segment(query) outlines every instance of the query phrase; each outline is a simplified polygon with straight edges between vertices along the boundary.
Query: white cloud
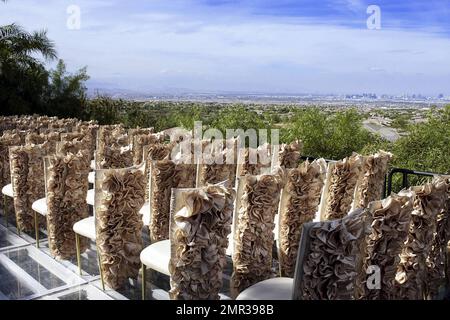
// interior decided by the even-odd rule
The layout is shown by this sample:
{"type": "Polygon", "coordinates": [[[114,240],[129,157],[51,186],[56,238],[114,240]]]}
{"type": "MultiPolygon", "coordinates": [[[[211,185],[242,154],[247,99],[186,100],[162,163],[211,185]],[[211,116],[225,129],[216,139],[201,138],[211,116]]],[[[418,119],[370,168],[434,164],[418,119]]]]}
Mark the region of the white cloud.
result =
{"type": "MultiPolygon", "coordinates": [[[[45,5],[35,0],[10,1],[0,13],[1,21],[9,22],[16,21],[29,29],[48,27],[50,37],[56,42],[59,54],[73,68],[88,65],[88,72],[96,82],[111,82],[130,89],[142,89],[162,86],[185,87],[201,90],[233,90],[337,92],[360,91],[389,92],[445,92],[449,90],[450,68],[448,61],[450,50],[450,39],[442,34],[405,30],[367,30],[363,24],[360,29],[344,27],[327,22],[311,19],[285,19],[269,17],[258,17],[238,14],[217,17],[204,14],[196,8],[189,10],[157,8],[140,12],[116,6],[107,1],[76,1],[82,11],[82,25],[79,31],[66,29],[66,7],[74,1],[47,1],[45,5]]],[[[346,5],[356,7],[361,5],[361,1],[345,1],[346,5]]]]}

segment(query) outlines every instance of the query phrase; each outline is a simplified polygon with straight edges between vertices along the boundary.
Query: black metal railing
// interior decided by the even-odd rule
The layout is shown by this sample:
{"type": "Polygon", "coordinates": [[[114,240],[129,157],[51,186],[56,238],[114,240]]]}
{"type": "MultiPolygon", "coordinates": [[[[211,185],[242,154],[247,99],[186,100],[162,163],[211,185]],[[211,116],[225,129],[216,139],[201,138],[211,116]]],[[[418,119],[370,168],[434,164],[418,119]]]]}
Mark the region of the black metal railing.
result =
{"type": "Polygon", "coordinates": [[[401,189],[410,187],[410,182],[409,178],[412,176],[421,177],[433,177],[439,175],[444,175],[440,174],[431,172],[424,172],[401,168],[392,168],[387,175],[385,181],[383,192],[384,198],[390,195],[392,191],[393,180],[393,176],[397,174],[402,174],[401,185],[401,189]]]}
{"type": "MultiPolygon", "coordinates": [[[[401,174],[401,183],[399,184],[400,188],[398,191],[402,189],[407,188],[411,186],[410,179],[412,177],[427,177],[431,178],[435,176],[442,175],[446,175],[444,174],[430,172],[418,171],[407,169],[394,167],[390,169],[387,175],[386,175],[383,187],[383,198],[385,198],[392,193],[394,178],[393,180],[394,175],[401,174]]],[[[301,160],[307,160],[312,161],[318,158],[315,157],[306,156],[301,156],[301,160]]],[[[324,159],[326,162],[335,161],[335,160],[324,159]]]]}

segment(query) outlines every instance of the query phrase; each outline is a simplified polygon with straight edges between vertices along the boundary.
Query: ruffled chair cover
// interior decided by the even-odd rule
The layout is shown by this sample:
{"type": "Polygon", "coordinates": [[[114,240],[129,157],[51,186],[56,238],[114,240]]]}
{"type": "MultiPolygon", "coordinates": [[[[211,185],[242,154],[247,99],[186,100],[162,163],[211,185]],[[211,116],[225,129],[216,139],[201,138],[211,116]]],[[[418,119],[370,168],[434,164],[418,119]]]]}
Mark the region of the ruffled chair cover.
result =
{"type": "Polygon", "coordinates": [[[96,242],[100,258],[100,265],[105,283],[113,289],[118,289],[126,283],[128,278],[137,278],[140,266],[140,260],[139,255],[143,248],[141,232],[143,224],[139,211],[145,202],[145,186],[144,165],[141,166],[123,169],[96,170],[95,191],[95,206],[96,242]]]}
{"type": "Polygon", "coordinates": [[[100,126],[97,133],[97,141],[95,157],[96,164],[96,168],[101,169],[115,169],[128,167],[132,165],[133,157],[131,150],[129,138],[124,128],[120,125],[111,125],[107,126],[100,126]]]}
{"type": "Polygon", "coordinates": [[[384,151],[380,151],[372,155],[363,157],[362,174],[357,184],[353,206],[353,208],[366,208],[370,202],[382,199],[383,187],[385,183],[385,179],[389,166],[389,162],[392,158],[392,154],[384,151]]]}
{"type": "Polygon", "coordinates": [[[207,142],[202,140],[202,145],[203,161],[198,165],[197,174],[197,187],[201,187],[210,184],[217,184],[226,181],[227,185],[231,187],[235,185],[236,173],[236,150],[237,140],[233,139],[228,140],[216,140],[207,142]],[[227,163],[227,157],[233,159],[233,163],[227,163]]]}
{"type": "Polygon", "coordinates": [[[232,297],[236,297],[241,291],[258,282],[272,277],[274,273],[272,269],[272,252],[274,241],[274,236],[273,231],[275,226],[274,221],[278,208],[282,183],[281,177],[277,175],[268,175],[254,176],[248,175],[238,179],[238,183],[236,207],[239,213],[235,216],[234,227],[234,239],[233,272],[230,287],[232,297]]]}
{"type": "MultiPolygon", "coordinates": [[[[89,150],[84,150],[74,154],[70,153],[63,155],[49,157],[45,158],[46,169],[47,209],[47,225],[49,246],[51,254],[58,259],[68,259],[76,255],[75,234],[73,230],[73,224],[82,219],[87,218],[89,214],[86,199],[86,195],[88,188],[88,174],[90,169],[89,150]]],[[[84,237],[80,237],[80,244],[81,252],[86,251],[88,244],[88,239],[84,237]]]]}
{"type": "MultiPolygon", "coordinates": [[[[84,149],[89,150],[89,159],[93,159],[95,153],[95,149],[96,145],[95,142],[96,130],[97,130],[95,126],[90,126],[86,127],[82,127],[78,129],[81,131],[79,131],[68,133],[61,134],[61,142],[67,143],[71,143],[75,146],[82,144],[84,149]]],[[[71,145],[68,145],[68,149],[69,147],[71,145]]],[[[80,150],[82,149],[76,147],[80,150]]]]}
{"type": "Polygon", "coordinates": [[[342,218],[351,211],[353,201],[357,182],[362,171],[362,157],[356,154],[337,162],[327,164],[329,165],[324,191],[321,202],[320,216],[322,221],[338,219],[342,218]]]}
{"type": "Polygon", "coordinates": [[[230,233],[235,192],[231,189],[216,185],[195,189],[175,189],[172,196],[171,249],[171,257],[169,267],[171,278],[171,286],[170,295],[171,299],[184,300],[219,300],[219,293],[222,288],[222,281],[223,269],[226,264],[226,257],[225,252],[228,245],[228,237],[230,233]]]}
{"type": "Polygon", "coordinates": [[[354,299],[362,288],[358,276],[365,273],[362,268],[365,246],[365,239],[369,232],[371,217],[366,210],[359,209],[340,219],[322,222],[308,223],[303,226],[300,246],[301,250],[299,254],[294,289],[294,299],[307,300],[345,300],[354,299]]]}
{"type": "Polygon", "coordinates": [[[273,154],[272,167],[279,167],[288,169],[291,168],[295,168],[299,165],[303,144],[301,140],[297,140],[289,144],[282,144],[279,146],[279,150],[273,151],[272,154],[273,154]]]}
{"type": "Polygon", "coordinates": [[[239,148],[238,153],[237,176],[254,175],[267,174],[271,172],[272,162],[277,163],[278,159],[270,159],[276,156],[271,156],[272,152],[270,144],[265,144],[260,146],[256,149],[252,148],[239,148]]]}
{"type": "Polygon", "coordinates": [[[432,237],[430,250],[426,259],[426,271],[427,273],[425,281],[425,297],[428,299],[436,299],[443,290],[446,285],[449,286],[450,272],[450,245],[449,247],[450,236],[450,177],[440,178],[434,181],[434,189],[437,194],[430,194],[427,198],[426,194],[422,194],[423,198],[421,201],[423,206],[423,210],[436,210],[439,206],[436,222],[436,230],[432,237]],[[443,208],[441,207],[443,199],[446,202],[443,208]],[[441,194],[442,198],[438,198],[441,194]]]}
{"type": "MultiPolygon", "coordinates": [[[[396,279],[397,283],[397,298],[401,299],[416,300],[423,299],[425,295],[425,291],[428,282],[430,289],[433,285],[433,276],[427,278],[427,259],[430,253],[433,243],[433,239],[436,234],[437,220],[438,215],[445,211],[445,207],[448,196],[447,192],[449,187],[445,180],[441,178],[421,186],[410,188],[415,194],[413,210],[411,214],[411,222],[407,238],[400,255],[400,262],[397,269],[396,279]]],[[[438,271],[439,267],[433,266],[438,271]]]]}
{"type": "Polygon", "coordinates": [[[282,191],[279,212],[279,222],[278,253],[281,275],[288,277],[294,277],[295,267],[297,257],[302,225],[313,220],[317,212],[324,183],[326,171],[326,163],[324,159],[318,159],[309,164],[309,161],[304,162],[295,169],[287,169],[285,175],[285,184],[282,191]]]}
{"type": "MultiPolygon", "coordinates": [[[[7,185],[11,183],[10,161],[9,158],[9,147],[14,146],[18,146],[22,144],[20,135],[16,133],[8,132],[4,132],[0,138],[0,187],[2,188],[7,185]]],[[[4,209],[8,212],[13,212],[14,208],[14,204],[12,200],[5,202],[6,206],[2,211],[2,215],[5,215],[4,209]]]]}
{"type": "Polygon", "coordinates": [[[367,280],[364,272],[363,289],[358,298],[371,300],[378,299],[384,300],[389,299],[394,299],[396,296],[396,283],[395,279],[396,275],[397,267],[400,261],[399,255],[402,250],[403,245],[407,238],[413,209],[414,196],[414,192],[406,191],[398,195],[393,195],[383,200],[372,202],[369,206],[369,212],[372,218],[371,231],[370,235],[366,238],[366,252],[363,264],[363,270],[369,270],[369,266],[377,266],[381,272],[380,279],[381,281],[379,290],[369,289],[365,282],[367,280]]]}
{"type": "Polygon", "coordinates": [[[4,133],[0,138],[0,181],[1,187],[5,186],[11,182],[10,166],[9,153],[9,147],[14,146],[20,146],[22,142],[21,141],[21,136],[17,133],[4,133]]]}
{"type": "Polygon", "coordinates": [[[148,145],[143,146],[143,158],[146,163],[146,171],[145,173],[147,178],[146,181],[146,191],[145,195],[146,197],[146,201],[149,201],[150,197],[150,185],[149,183],[151,180],[150,170],[152,161],[157,161],[166,159],[170,159],[170,156],[173,148],[173,144],[155,143],[148,145]]]}
{"type": "Polygon", "coordinates": [[[145,161],[144,154],[144,147],[146,146],[150,146],[157,143],[162,143],[161,139],[161,135],[155,134],[136,134],[132,136],[133,140],[132,148],[133,152],[133,161],[134,165],[138,165],[145,161]]]}
{"type": "Polygon", "coordinates": [[[149,190],[150,194],[150,223],[149,228],[151,241],[154,242],[169,239],[169,229],[170,207],[171,192],[172,188],[193,187],[195,182],[195,171],[185,169],[192,169],[192,165],[182,164],[183,163],[178,164],[174,161],[166,159],[164,160],[150,162],[150,174],[151,178],[149,190]]]}
{"type": "MultiPolygon", "coordinates": [[[[34,213],[32,209],[33,202],[44,197],[45,195],[44,168],[44,164],[43,160],[45,155],[45,150],[39,145],[24,145],[26,146],[12,147],[10,149],[11,177],[14,197],[14,204],[17,220],[19,230],[29,232],[34,230],[34,213]]],[[[45,218],[39,215],[39,226],[45,226],[45,218]]]]}

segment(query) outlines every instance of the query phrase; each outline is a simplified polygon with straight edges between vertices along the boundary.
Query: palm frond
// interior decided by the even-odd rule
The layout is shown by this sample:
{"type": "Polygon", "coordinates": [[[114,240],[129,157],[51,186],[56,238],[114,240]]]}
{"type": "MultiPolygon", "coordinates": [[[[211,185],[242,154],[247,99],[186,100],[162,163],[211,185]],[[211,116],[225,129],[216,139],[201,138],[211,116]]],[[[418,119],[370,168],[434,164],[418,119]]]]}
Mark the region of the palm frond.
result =
{"type": "Polygon", "coordinates": [[[54,42],[47,37],[47,30],[36,31],[30,34],[16,24],[5,25],[0,27],[0,47],[9,51],[12,56],[28,55],[34,53],[39,53],[47,60],[54,60],[57,56],[54,42]]]}

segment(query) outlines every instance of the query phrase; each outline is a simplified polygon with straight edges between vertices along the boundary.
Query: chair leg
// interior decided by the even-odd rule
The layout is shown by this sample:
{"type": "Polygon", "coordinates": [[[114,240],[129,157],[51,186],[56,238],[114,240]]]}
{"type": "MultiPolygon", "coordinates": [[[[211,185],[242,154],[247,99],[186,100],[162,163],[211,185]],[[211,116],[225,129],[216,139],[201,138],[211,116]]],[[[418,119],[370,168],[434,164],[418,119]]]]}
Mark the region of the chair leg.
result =
{"type": "Polygon", "coordinates": [[[101,278],[102,290],[105,291],[105,285],[104,281],[103,272],[101,266],[101,262],[100,255],[98,247],[97,248],[97,252],[98,262],[100,277],[101,278]]]}
{"type": "Polygon", "coordinates": [[[15,217],[16,215],[16,228],[19,236],[21,236],[21,231],[19,223],[18,215],[16,213],[15,217]]]}
{"type": "Polygon", "coordinates": [[[142,269],[142,300],[145,300],[146,298],[146,265],[142,263],[141,266],[142,266],[141,271],[142,269]]]}
{"type": "Polygon", "coordinates": [[[7,203],[7,199],[6,195],[3,195],[3,210],[6,222],[6,228],[8,228],[9,221],[8,216],[7,203]]]}
{"type": "Polygon", "coordinates": [[[82,275],[81,260],[81,253],[80,242],[79,235],[76,233],[75,232],[76,247],[77,263],[78,267],[79,275],[82,275]]]}
{"type": "Polygon", "coordinates": [[[35,210],[34,212],[34,218],[35,230],[36,246],[37,248],[41,247],[39,245],[39,217],[37,212],[35,210]]]}

